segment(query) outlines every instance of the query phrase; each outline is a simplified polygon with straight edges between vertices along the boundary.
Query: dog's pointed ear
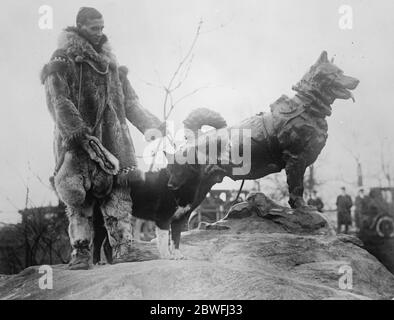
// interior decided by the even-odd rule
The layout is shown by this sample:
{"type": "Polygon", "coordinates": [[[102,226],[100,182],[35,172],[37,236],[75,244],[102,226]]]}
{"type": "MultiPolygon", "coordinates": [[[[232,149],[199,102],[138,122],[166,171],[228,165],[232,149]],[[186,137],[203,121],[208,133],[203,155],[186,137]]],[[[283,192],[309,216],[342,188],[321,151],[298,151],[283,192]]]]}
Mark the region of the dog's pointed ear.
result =
{"type": "Polygon", "coordinates": [[[221,183],[223,180],[224,179],[224,175],[219,173],[218,172],[215,176],[214,174],[214,181],[217,183],[221,183]]]}
{"type": "Polygon", "coordinates": [[[323,51],[320,55],[316,63],[316,64],[320,64],[329,62],[328,57],[328,55],[326,51],[323,51]]]}
{"type": "Polygon", "coordinates": [[[211,165],[213,164],[209,165],[205,168],[204,172],[208,177],[209,175],[210,180],[215,181],[215,183],[219,183],[222,182],[226,174],[226,171],[218,166],[219,165],[211,165]]]}

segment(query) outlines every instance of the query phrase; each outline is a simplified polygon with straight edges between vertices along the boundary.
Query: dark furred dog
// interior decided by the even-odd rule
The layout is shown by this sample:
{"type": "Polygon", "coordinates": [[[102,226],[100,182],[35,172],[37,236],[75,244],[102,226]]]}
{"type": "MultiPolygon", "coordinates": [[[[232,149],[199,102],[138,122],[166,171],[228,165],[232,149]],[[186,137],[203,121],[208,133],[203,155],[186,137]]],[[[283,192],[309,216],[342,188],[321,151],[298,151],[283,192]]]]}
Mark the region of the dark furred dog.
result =
{"type": "MultiPolygon", "coordinates": [[[[172,164],[170,160],[168,166],[156,172],[146,172],[143,180],[134,178],[139,175],[137,171],[133,171],[122,177],[130,188],[130,192],[133,204],[132,215],[137,218],[154,221],[156,225],[157,244],[161,258],[180,259],[182,256],[179,250],[181,231],[186,222],[188,216],[201,202],[205,197],[206,194],[217,181],[212,180],[208,177],[210,166],[203,168],[197,168],[191,171],[192,175],[187,172],[183,175],[184,182],[182,187],[174,190],[168,186],[170,176],[178,173],[178,164],[172,164]],[[169,244],[169,230],[171,230],[171,235],[173,246],[169,244]]],[[[216,112],[205,108],[201,108],[196,112],[192,112],[184,122],[186,128],[192,131],[197,131],[201,128],[202,124],[208,125],[215,129],[223,128],[227,125],[222,116],[216,112]]],[[[101,246],[104,240],[104,249],[108,263],[112,261],[111,247],[106,239],[106,231],[99,207],[94,210],[93,220],[94,232],[94,263],[100,262],[100,252],[101,246]]],[[[165,153],[168,159],[170,156],[165,153]]]]}
{"type": "MultiPolygon", "coordinates": [[[[315,162],[326,142],[327,136],[327,122],[325,118],[331,115],[331,104],[337,99],[354,99],[350,91],[356,88],[359,82],[357,79],[344,75],[343,71],[328,60],[327,53],[323,52],[317,61],[293,89],[298,93],[292,98],[283,96],[270,106],[272,112],[262,113],[245,120],[238,125],[221,129],[201,135],[195,142],[180,152],[190,152],[196,154],[202,143],[206,146],[207,136],[212,134],[218,137],[230,136],[231,130],[249,129],[252,137],[248,140],[249,146],[238,144],[239,150],[251,150],[251,155],[249,164],[250,169],[247,173],[240,175],[235,175],[233,169],[238,166],[231,162],[225,163],[219,159],[229,159],[229,155],[221,153],[217,158],[218,164],[210,168],[210,181],[221,180],[226,175],[234,180],[247,179],[258,179],[265,176],[285,169],[290,196],[289,203],[292,208],[305,206],[303,195],[304,188],[303,179],[306,168],[315,162]]],[[[197,175],[201,166],[206,172],[207,164],[178,164],[169,180],[169,187],[175,190],[182,188],[193,175],[197,175]]],[[[226,153],[235,146],[231,141],[227,141],[226,153]]]]}
{"type": "MultiPolygon", "coordinates": [[[[201,188],[200,181],[204,180],[204,185],[207,186],[207,179],[204,179],[203,173],[194,172],[182,187],[177,190],[171,190],[168,185],[170,174],[174,169],[170,163],[167,167],[155,172],[146,172],[144,180],[133,185],[131,189],[131,196],[133,200],[133,208],[132,215],[137,218],[154,221],[156,225],[157,244],[161,258],[166,259],[181,259],[183,257],[179,250],[180,239],[181,231],[186,222],[185,218],[188,212],[193,210],[197,207],[201,200],[195,205],[197,199],[203,198],[214,183],[211,184],[202,197],[200,192],[206,188],[201,188]],[[169,231],[171,228],[171,235],[174,246],[169,245],[169,231]]],[[[102,243],[108,263],[112,263],[112,251],[108,241],[105,239],[106,232],[99,208],[95,208],[93,219],[93,223],[95,235],[94,238],[93,263],[98,263],[100,260],[100,252],[102,243]]]]}

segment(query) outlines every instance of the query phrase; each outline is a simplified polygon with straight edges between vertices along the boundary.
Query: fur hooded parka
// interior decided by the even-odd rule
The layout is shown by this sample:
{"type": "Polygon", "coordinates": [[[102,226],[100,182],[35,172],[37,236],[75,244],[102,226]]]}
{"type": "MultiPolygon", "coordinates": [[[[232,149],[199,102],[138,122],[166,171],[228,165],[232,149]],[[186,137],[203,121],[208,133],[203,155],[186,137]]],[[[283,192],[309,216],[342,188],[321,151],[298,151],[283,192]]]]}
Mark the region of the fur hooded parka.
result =
{"type": "Polygon", "coordinates": [[[112,53],[105,35],[101,47],[97,52],[93,47],[79,32],[77,28],[69,27],[60,35],[58,48],[53,54],[50,62],[44,66],[41,75],[41,81],[45,86],[48,109],[55,122],[54,139],[54,150],[57,170],[61,166],[64,154],[71,145],[79,140],[86,134],[92,135],[98,138],[104,147],[118,159],[120,168],[136,166],[135,152],[127,124],[126,118],[143,133],[147,130],[153,128],[159,128],[163,125],[158,118],[142,107],[136,95],[127,78],[127,67],[119,67],[115,57],[112,53]]]}

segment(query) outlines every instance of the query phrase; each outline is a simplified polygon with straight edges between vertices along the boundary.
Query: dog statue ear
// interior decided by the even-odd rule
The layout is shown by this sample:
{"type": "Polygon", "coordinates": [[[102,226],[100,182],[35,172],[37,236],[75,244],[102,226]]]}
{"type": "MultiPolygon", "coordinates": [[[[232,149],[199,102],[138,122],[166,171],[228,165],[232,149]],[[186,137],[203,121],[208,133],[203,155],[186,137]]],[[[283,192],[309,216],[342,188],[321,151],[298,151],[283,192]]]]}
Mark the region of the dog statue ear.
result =
{"type": "Polygon", "coordinates": [[[329,62],[327,52],[325,51],[323,51],[319,57],[316,63],[317,64],[325,63],[329,62]]]}

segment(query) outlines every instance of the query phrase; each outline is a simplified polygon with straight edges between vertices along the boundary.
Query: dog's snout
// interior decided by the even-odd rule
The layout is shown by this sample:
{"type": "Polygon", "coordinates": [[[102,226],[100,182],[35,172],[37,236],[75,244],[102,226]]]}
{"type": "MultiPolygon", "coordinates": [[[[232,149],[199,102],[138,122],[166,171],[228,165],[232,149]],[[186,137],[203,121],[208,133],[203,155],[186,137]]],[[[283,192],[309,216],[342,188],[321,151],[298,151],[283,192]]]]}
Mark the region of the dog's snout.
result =
{"type": "Polygon", "coordinates": [[[339,81],[340,85],[341,85],[347,89],[352,90],[353,90],[357,87],[360,82],[358,79],[349,76],[345,76],[339,81]]]}
{"type": "Polygon", "coordinates": [[[353,90],[357,87],[360,82],[358,79],[353,78],[353,82],[351,86],[350,85],[349,89],[353,90]]]}

